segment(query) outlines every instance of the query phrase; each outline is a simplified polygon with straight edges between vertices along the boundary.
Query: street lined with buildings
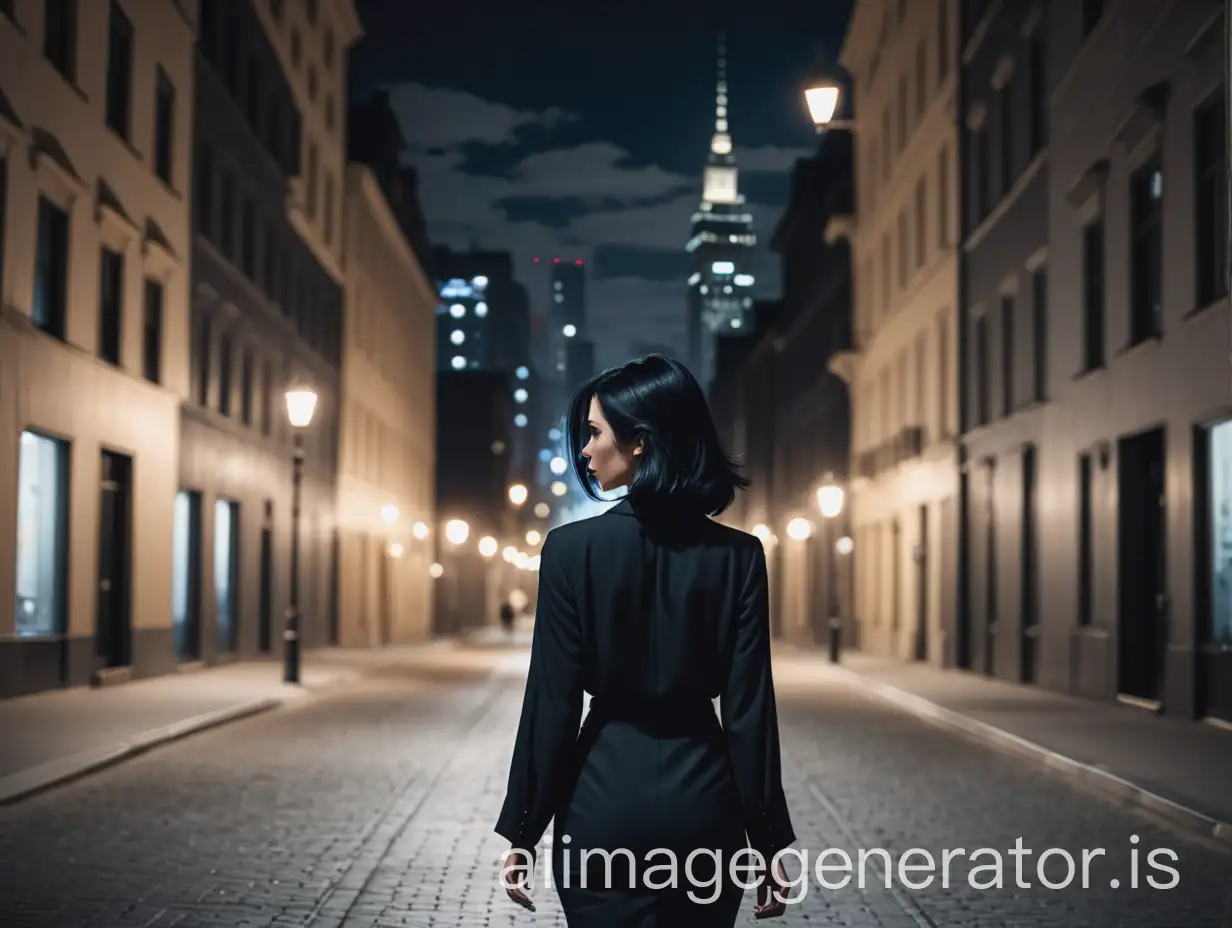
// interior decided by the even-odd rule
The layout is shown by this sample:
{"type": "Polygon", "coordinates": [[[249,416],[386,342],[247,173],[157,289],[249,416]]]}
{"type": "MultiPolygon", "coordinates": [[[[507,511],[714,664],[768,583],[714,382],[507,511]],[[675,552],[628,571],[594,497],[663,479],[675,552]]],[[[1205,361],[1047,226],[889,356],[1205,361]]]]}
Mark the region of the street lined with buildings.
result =
{"type": "MultiPolygon", "coordinates": [[[[507,900],[496,882],[495,866],[505,848],[492,828],[503,792],[525,675],[527,632],[511,646],[492,636],[465,647],[428,650],[286,709],[206,732],[0,810],[0,914],[6,926],[215,924],[219,925],[464,926],[480,924],[563,924],[551,892],[538,887],[539,914],[531,917],[507,900]]],[[[824,848],[886,850],[892,863],[892,891],[886,890],[882,871],[868,869],[864,888],[825,889],[813,877],[806,898],[781,923],[897,928],[908,925],[1085,924],[1221,926],[1229,894],[1226,849],[1094,795],[1039,767],[931,725],[863,694],[810,655],[777,657],[788,801],[811,869],[824,848]],[[1048,848],[1064,849],[1081,862],[1083,849],[1105,849],[1091,864],[1089,888],[1045,889],[1035,866],[1048,848]],[[1171,889],[1149,888],[1147,875],[1169,882],[1171,875],[1147,867],[1147,854],[1158,847],[1175,850],[1179,883],[1171,889]],[[977,847],[996,850],[1004,866],[1001,888],[971,888],[993,872],[971,872],[977,847]],[[933,885],[920,887],[930,870],[896,870],[912,847],[934,856],[933,885]],[[1022,860],[1025,888],[1016,887],[1013,849],[1018,839],[1033,853],[1022,860]],[[939,886],[943,850],[965,849],[949,862],[950,887],[939,886]],[[1132,848],[1140,848],[1139,889],[1130,889],[1132,848]]],[[[1064,881],[1063,859],[1055,852],[1045,864],[1044,877],[1064,881]]]]}

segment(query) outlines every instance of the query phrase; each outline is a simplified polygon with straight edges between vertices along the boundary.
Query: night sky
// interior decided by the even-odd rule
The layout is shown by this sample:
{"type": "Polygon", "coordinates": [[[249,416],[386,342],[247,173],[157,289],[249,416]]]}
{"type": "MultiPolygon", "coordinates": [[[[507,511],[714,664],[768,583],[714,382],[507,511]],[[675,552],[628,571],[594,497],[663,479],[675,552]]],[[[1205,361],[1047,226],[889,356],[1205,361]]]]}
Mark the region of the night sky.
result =
{"type": "Polygon", "coordinates": [[[730,128],[758,238],[758,296],[778,296],[778,260],[765,247],[786,199],[792,162],[815,151],[816,139],[802,100],[802,86],[819,50],[833,58],[839,51],[851,7],[848,0],[816,0],[782,5],[717,1],[704,6],[670,2],[494,4],[467,2],[431,4],[402,0],[357,0],[366,34],[351,56],[351,95],[366,96],[374,87],[388,87],[421,180],[421,200],[434,244],[511,251],[536,313],[546,309],[546,269],[552,256],[585,260],[590,268],[587,297],[588,324],[600,367],[620,362],[645,343],[667,344],[683,353],[688,260],[685,251],[713,126],[718,32],[727,33],[730,128]]]}

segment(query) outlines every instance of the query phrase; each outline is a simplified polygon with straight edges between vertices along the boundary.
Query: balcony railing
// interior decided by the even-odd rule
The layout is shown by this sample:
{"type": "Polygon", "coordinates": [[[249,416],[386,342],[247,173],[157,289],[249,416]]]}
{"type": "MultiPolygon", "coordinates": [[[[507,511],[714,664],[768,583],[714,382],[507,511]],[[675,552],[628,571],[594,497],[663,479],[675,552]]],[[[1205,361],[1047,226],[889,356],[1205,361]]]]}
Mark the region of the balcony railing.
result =
{"type": "Polygon", "coordinates": [[[907,426],[889,439],[874,447],[857,454],[855,462],[856,476],[872,479],[903,462],[919,456],[923,453],[924,439],[923,427],[918,426],[907,426]]]}

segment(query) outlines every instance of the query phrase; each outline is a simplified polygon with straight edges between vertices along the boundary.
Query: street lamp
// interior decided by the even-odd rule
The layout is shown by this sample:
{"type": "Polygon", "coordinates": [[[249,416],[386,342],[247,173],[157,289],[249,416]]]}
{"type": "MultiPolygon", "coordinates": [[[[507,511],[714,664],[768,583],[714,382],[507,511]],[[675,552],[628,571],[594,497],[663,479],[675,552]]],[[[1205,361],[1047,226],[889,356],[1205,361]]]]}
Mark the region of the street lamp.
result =
{"type": "Polygon", "coordinates": [[[454,545],[460,545],[466,542],[469,535],[469,526],[466,521],[459,519],[454,519],[448,521],[445,527],[445,534],[448,541],[454,545]]]}
{"type": "Polygon", "coordinates": [[[528,491],[526,486],[520,483],[509,486],[508,495],[511,503],[515,506],[520,506],[525,502],[528,497],[528,491]]]}
{"type": "Polygon", "coordinates": [[[816,493],[817,504],[825,523],[825,547],[827,551],[828,577],[827,585],[829,658],[832,663],[838,663],[840,659],[841,641],[841,621],[837,595],[837,560],[841,539],[837,542],[833,540],[833,522],[842,514],[845,498],[844,490],[836,481],[832,473],[827,473],[816,493]]]}
{"type": "Polygon", "coordinates": [[[486,536],[479,541],[478,548],[480,554],[486,558],[494,556],[498,549],[498,542],[494,537],[486,536]]]}
{"type": "Polygon", "coordinates": [[[285,392],[285,399],[288,418],[293,429],[292,531],[290,563],[290,595],[284,632],[284,683],[298,684],[300,680],[300,647],[299,580],[299,527],[301,504],[302,473],[304,464],[303,430],[310,425],[317,405],[317,394],[309,386],[295,386],[285,392]]]}
{"type": "Polygon", "coordinates": [[[830,129],[851,129],[851,123],[847,120],[838,120],[834,119],[842,93],[842,76],[823,59],[814,68],[805,87],[804,95],[810,116],[818,133],[822,133],[830,129]]]}

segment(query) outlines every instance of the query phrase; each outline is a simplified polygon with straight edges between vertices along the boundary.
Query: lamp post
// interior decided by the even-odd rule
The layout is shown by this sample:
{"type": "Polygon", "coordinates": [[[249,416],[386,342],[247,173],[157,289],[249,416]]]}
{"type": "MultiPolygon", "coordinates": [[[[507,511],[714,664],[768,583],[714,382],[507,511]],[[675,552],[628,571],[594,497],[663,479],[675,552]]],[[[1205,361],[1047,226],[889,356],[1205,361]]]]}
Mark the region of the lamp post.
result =
{"type": "Polygon", "coordinates": [[[298,684],[300,680],[300,655],[299,572],[299,528],[301,505],[301,491],[304,456],[303,443],[303,430],[310,425],[316,408],[317,394],[308,386],[297,386],[288,390],[285,395],[288,418],[294,430],[292,501],[292,527],[290,569],[290,594],[284,633],[284,683],[298,684]]]}
{"type": "Polygon", "coordinates": [[[827,474],[816,494],[818,507],[825,521],[826,529],[824,537],[824,543],[827,549],[827,582],[829,657],[831,663],[839,663],[840,658],[842,625],[836,592],[837,578],[837,543],[833,537],[832,525],[834,521],[843,511],[844,497],[843,488],[837,484],[832,474],[827,474]]]}
{"type": "Polygon", "coordinates": [[[814,66],[804,90],[805,102],[817,133],[821,134],[830,129],[852,129],[852,123],[848,120],[834,119],[842,93],[842,76],[839,71],[831,66],[823,59],[814,66]]]}

